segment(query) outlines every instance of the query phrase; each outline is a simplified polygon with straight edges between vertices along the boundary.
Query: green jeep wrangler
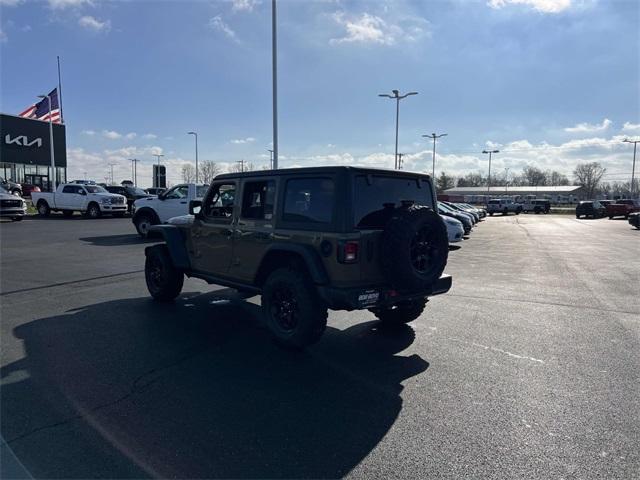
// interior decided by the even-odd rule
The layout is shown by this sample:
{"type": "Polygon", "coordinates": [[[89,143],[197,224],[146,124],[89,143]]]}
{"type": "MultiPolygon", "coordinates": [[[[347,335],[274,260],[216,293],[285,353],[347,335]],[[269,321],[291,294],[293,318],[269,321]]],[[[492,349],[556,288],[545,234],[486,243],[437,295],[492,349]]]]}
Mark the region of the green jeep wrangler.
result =
{"type": "Polygon", "coordinates": [[[316,167],[225,174],[215,177],[203,200],[193,200],[189,206],[190,216],[173,218],[168,224],[151,227],[162,234],[165,242],[146,248],[145,278],[151,295],[158,301],[171,301],[180,294],[186,276],[260,295],[267,325],[278,343],[287,347],[302,348],[319,340],[326,326],[328,309],[341,310],[369,309],[384,323],[406,323],[420,317],[429,296],[447,292],[451,286],[451,276],[442,274],[448,258],[448,240],[446,226],[434,209],[436,200],[430,176],[402,171],[346,167],[316,167]]]}

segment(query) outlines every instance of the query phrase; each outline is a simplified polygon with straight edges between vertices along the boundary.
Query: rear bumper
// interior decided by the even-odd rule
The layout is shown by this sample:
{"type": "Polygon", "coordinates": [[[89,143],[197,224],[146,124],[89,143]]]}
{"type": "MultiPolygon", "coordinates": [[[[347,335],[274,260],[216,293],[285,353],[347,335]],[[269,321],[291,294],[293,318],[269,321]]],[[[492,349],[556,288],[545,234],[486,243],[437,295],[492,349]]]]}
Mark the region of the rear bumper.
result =
{"type": "Polygon", "coordinates": [[[444,274],[434,284],[431,289],[419,292],[415,292],[410,294],[402,294],[392,289],[388,286],[376,286],[367,288],[363,287],[344,289],[330,287],[318,286],[318,292],[330,309],[337,310],[352,310],[365,309],[377,307],[387,307],[399,303],[416,299],[423,299],[431,296],[445,293],[449,291],[452,285],[452,276],[444,274]]]}

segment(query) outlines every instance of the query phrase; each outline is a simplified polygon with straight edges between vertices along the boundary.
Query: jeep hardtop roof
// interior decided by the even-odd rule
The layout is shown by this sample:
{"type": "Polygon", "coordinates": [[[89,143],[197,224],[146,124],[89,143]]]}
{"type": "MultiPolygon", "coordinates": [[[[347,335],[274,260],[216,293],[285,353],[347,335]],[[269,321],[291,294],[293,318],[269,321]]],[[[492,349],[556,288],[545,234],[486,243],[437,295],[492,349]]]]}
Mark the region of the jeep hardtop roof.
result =
{"type": "Polygon", "coordinates": [[[272,170],[262,170],[243,172],[220,174],[213,179],[218,180],[236,178],[283,175],[306,174],[324,174],[338,172],[337,171],[370,174],[381,174],[397,176],[414,177],[421,177],[430,178],[430,174],[401,170],[378,168],[363,167],[343,166],[324,166],[320,167],[303,167],[272,170]]]}

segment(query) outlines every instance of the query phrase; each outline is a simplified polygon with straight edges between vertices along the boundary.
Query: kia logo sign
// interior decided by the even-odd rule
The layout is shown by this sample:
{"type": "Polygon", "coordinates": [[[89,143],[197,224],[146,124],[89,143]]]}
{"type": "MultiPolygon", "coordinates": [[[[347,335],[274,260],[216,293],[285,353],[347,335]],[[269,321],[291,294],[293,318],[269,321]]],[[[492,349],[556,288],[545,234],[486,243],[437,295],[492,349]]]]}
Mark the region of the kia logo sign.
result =
{"type": "Polygon", "coordinates": [[[42,147],[42,138],[37,138],[33,140],[29,141],[27,136],[23,135],[20,135],[16,137],[12,138],[10,134],[5,135],[5,143],[8,145],[17,145],[26,147],[30,147],[34,145],[38,148],[42,147]]]}

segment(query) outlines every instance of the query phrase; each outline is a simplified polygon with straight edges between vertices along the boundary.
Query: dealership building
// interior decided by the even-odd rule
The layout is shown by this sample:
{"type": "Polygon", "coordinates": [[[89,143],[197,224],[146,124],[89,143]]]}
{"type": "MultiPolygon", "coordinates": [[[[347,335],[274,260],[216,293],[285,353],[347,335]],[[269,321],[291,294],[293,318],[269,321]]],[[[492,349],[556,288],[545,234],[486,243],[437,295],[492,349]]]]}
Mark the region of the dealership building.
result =
{"type": "MultiPolygon", "coordinates": [[[[51,157],[50,126],[48,121],[35,120],[12,115],[0,114],[0,176],[6,180],[11,180],[15,182],[37,185],[43,190],[49,190],[52,177],[51,157]]],[[[66,149],[66,132],[64,124],[53,123],[53,143],[55,167],[55,178],[57,184],[66,182],[67,154],[66,149]]]]}
{"type": "Polygon", "coordinates": [[[481,187],[457,187],[445,190],[443,193],[453,201],[460,201],[484,203],[489,199],[494,198],[510,198],[516,201],[522,201],[530,198],[547,199],[556,204],[574,204],[581,200],[586,199],[583,187],[579,186],[493,186],[489,189],[485,186],[481,187]]]}

